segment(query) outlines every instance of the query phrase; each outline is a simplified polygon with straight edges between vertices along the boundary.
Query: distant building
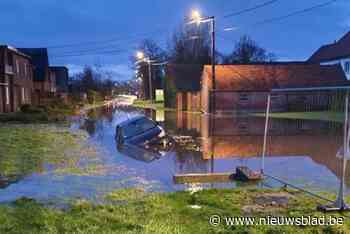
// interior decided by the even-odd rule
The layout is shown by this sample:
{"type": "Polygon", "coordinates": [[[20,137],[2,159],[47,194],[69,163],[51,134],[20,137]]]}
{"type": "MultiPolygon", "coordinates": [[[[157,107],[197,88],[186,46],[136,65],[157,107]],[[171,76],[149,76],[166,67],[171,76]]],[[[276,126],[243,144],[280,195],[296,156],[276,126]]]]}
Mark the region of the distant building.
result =
{"type": "Polygon", "coordinates": [[[35,103],[37,104],[41,103],[41,99],[46,98],[53,95],[56,90],[56,81],[54,80],[54,76],[50,76],[48,53],[46,48],[19,48],[18,50],[27,55],[31,57],[34,67],[34,95],[35,103]]]}
{"type": "Polygon", "coordinates": [[[51,66],[49,67],[50,71],[51,81],[55,80],[55,86],[56,96],[60,97],[66,104],[68,101],[68,85],[69,77],[68,68],[67,68],[63,66],[51,66]]]}
{"type": "Polygon", "coordinates": [[[341,64],[342,67],[346,75],[348,80],[350,80],[350,32],[347,33],[347,34],[343,36],[340,40],[335,42],[331,44],[324,45],[317,50],[308,60],[308,62],[317,63],[319,63],[323,65],[336,64],[341,64]]]}
{"type": "MultiPolygon", "coordinates": [[[[337,86],[350,85],[340,65],[325,65],[301,63],[300,62],[292,63],[268,63],[237,65],[216,65],[216,90],[212,91],[212,80],[211,65],[204,66],[203,71],[200,73],[197,66],[183,65],[168,65],[166,79],[175,88],[176,98],[175,107],[179,110],[200,111],[208,114],[215,105],[215,110],[221,112],[236,112],[240,111],[257,112],[265,111],[268,95],[273,88],[295,88],[316,87],[337,86]]],[[[307,106],[314,110],[322,110],[330,103],[328,92],[319,92],[312,94],[309,93],[296,95],[288,94],[273,94],[271,105],[272,111],[284,111],[295,108],[296,109],[307,106]]]]}
{"type": "Polygon", "coordinates": [[[30,104],[32,103],[33,77],[33,68],[31,58],[27,55],[21,52],[16,49],[6,45],[2,45],[0,48],[0,112],[14,112],[19,110],[20,106],[24,104],[30,104]]]}
{"type": "Polygon", "coordinates": [[[63,66],[50,66],[50,71],[55,74],[56,84],[56,92],[61,93],[68,93],[68,87],[69,75],[68,68],[63,66]]]}

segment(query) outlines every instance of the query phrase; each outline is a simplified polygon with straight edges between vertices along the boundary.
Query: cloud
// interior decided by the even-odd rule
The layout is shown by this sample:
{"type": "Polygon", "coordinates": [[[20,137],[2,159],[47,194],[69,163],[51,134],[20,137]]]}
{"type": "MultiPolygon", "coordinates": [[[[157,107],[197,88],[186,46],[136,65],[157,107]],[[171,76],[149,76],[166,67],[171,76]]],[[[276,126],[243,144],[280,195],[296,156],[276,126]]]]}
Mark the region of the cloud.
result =
{"type": "MultiPolygon", "coordinates": [[[[133,78],[134,72],[127,64],[103,64],[105,65],[101,65],[101,71],[109,74],[110,78],[116,81],[124,80],[128,80],[133,78]]],[[[84,65],[76,64],[67,64],[68,70],[69,68],[69,73],[71,76],[76,74],[82,72],[85,66],[84,65]]]]}

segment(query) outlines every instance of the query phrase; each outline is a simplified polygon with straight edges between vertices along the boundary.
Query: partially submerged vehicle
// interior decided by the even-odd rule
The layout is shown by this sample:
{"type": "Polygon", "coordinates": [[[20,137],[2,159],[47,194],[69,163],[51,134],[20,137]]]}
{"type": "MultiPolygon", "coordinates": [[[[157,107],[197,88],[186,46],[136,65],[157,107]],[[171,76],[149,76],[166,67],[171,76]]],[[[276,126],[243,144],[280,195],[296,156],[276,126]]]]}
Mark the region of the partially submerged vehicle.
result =
{"type": "Polygon", "coordinates": [[[137,116],[132,118],[117,125],[115,138],[116,138],[117,149],[123,154],[138,160],[149,162],[161,157],[171,150],[174,143],[170,137],[166,133],[164,129],[156,122],[144,116],[137,116]]]}

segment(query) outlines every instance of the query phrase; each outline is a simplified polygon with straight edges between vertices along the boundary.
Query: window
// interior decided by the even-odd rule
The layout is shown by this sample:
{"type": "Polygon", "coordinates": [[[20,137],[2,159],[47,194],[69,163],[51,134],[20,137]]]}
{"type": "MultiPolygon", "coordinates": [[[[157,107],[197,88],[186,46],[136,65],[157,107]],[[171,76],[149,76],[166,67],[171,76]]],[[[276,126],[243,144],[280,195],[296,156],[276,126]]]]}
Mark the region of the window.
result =
{"type": "Polygon", "coordinates": [[[24,67],[24,75],[27,76],[27,64],[25,62],[24,67]]]}
{"type": "Polygon", "coordinates": [[[26,103],[25,93],[25,89],[26,88],[22,87],[22,102],[23,104],[26,103]]]}
{"type": "Polygon", "coordinates": [[[7,61],[8,65],[12,66],[13,64],[13,54],[10,52],[8,52],[7,55],[7,61]]]}
{"type": "Polygon", "coordinates": [[[248,94],[240,94],[239,99],[242,103],[243,102],[249,101],[249,97],[248,94]]]}
{"type": "Polygon", "coordinates": [[[6,105],[9,105],[10,103],[9,91],[9,87],[7,85],[5,88],[6,103],[6,105]]]}
{"type": "Polygon", "coordinates": [[[16,71],[18,75],[20,71],[20,65],[18,60],[16,60],[16,71]]]}
{"type": "Polygon", "coordinates": [[[141,118],[143,119],[139,119],[131,123],[127,126],[122,129],[123,130],[124,138],[127,138],[139,135],[143,133],[156,127],[155,123],[150,120],[146,118],[141,118]]]}
{"type": "Polygon", "coordinates": [[[346,73],[350,73],[350,62],[348,61],[349,62],[345,62],[345,71],[346,73]]]}

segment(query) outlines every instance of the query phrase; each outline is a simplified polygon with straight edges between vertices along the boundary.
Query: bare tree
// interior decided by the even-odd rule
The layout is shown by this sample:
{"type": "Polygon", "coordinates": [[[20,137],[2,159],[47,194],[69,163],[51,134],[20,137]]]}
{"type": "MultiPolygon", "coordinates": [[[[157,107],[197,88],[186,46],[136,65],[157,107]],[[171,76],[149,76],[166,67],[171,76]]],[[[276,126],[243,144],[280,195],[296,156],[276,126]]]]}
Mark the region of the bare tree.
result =
{"type": "Polygon", "coordinates": [[[168,46],[168,55],[169,59],[172,63],[181,64],[211,64],[210,35],[207,23],[199,25],[195,24],[184,24],[179,27],[174,33],[170,42],[168,46]]]}
{"type": "MultiPolygon", "coordinates": [[[[148,39],[144,39],[140,44],[137,49],[143,52],[146,58],[159,63],[166,61],[167,58],[166,53],[155,41],[148,39]]],[[[137,92],[142,95],[142,98],[149,99],[149,67],[146,61],[142,62],[138,61],[137,65],[135,66],[137,59],[133,55],[131,59],[133,67],[137,69],[137,78],[141,78],[142,82],[141,90],[137,92]]],[[[162,66],[151,66],[152,80],[152,84],[153,94],[155,89],[162,87],[162,66]]]]}
{"type": "Polygon", "coordinates": [[[261,47],[252,39],[249,36],[245,35],[240,38],[240,39],[236,44],[234,49],[232,53],[224,58],[223,63],[228,64],[245,64],[257,62],[270,62],[275,60],[275,58],[274,54],[270,53],[268,53],[265,49],[261,47]]]}

